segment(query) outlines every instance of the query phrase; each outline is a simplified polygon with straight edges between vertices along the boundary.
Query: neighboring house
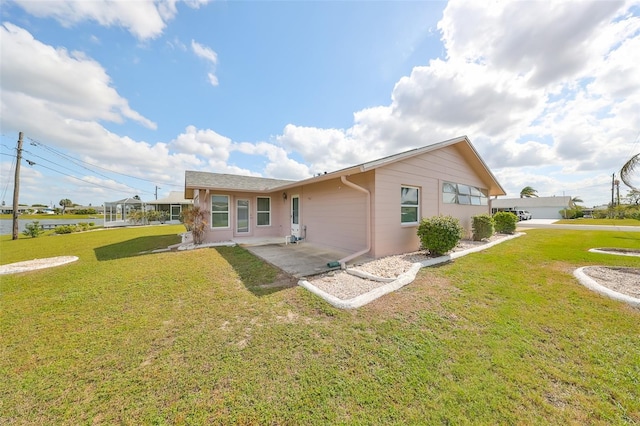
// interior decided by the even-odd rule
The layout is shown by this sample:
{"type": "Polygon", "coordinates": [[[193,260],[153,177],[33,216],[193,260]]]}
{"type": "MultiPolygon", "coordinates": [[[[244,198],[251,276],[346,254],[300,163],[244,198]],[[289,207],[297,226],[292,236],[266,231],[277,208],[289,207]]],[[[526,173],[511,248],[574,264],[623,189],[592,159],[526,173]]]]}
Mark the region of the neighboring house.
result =
{"type": "Polygon", "coordinates": [[[491,199],[491,208],[493,213],[499,210],[525,210],[531,213],[532,219],[563,219],[560,211],[566,208],[571,208],[571,196],[556,196],[551,197],[510,198],[491,199]]]}
{"type": "MultiPolygon", "coordinates": [[[[3,214],[13,214],[14,209],[12,205],[2,205],[4,206],[0,206],[0,213],[3,214]]],[[[31,208],[32,207],[19,205],[18,210],[17,209],[18,214],[24,214],[28,213],[31,208]]]]}
{"type": "Polygon", "coordinates": [[[146,202],[147,209],[166,212],[168,222],[179,223],[182,211],[192,206],[193,204],[193,200],[184,198],[184,193],[181,191],[171,191],[167,197],[146,202]]]}
{"type": "Polygon", "coordinates": [[[439,215],[451,215],[459,219],[469,236],[472,216],[489,212],[489,197],[506,193],[467,138],[463,136],[458,138],[412,150],[300,181],[292,181],[192,171],[185,171],[185,197],[208,211],[208,224],[204,242],[234,241],[241,242],[243,238],[268,238],[293,236],[314,244],[354,253],[340,261],[344,262],[365,254],[376,258],[388,255],[416,251],[420,245],[417,230],[421,218],[439,215]]]}

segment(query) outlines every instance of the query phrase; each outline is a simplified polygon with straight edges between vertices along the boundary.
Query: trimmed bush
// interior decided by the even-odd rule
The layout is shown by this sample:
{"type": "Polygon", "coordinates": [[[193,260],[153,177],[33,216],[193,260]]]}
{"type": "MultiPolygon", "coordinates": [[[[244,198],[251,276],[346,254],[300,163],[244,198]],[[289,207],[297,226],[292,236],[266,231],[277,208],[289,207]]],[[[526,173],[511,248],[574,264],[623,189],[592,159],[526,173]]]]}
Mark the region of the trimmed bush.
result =
{"type": "Polygon", "coordinates": [[[510,212],[497,212],[493,217],[494,221],[495,231],[499,233],[510,234],[514,234],[518,221],[518,217],[514,213],[510,212]]]}
{"type": "Polygon", "coordinates": [[[427,250],[434,255],[442,255],[454,248],[460,240],[464,231],[463,227],[460,225],[459,220],[450,216],[436,216],[422,220],[418,228],[417,233],[421,242],[422,248],[427,250]]]}
{"type": "Polygon", "coordinates": [[[559,211],[560,215],[565,219],[575,219],[584,217],[584,213],[582,209],[581,208],[577,208],[571,209],[567,208],[559,211]]]}
{"type": "Polygon", "coordinates": [[[56,226],[53,231],[57,234],[69,234],[77,231],[77,227],[74,225],[59,225],[61,226],[56,226]]]}
{"type": "Polygon", "coordinates": [[[72,212],[73,214],[80,215],[94,215],[98,214],[97,210],[93,208],[89,208],[87,209],[78,209],[72,212]]]}
{"type": "Polygon", "coordinates": [[[483,239],[490,238],[494,233],[494,221],[492,217],[488,214],[482,214],[472,217],[472,221],[473,241],[480,241],[483,239]]]}

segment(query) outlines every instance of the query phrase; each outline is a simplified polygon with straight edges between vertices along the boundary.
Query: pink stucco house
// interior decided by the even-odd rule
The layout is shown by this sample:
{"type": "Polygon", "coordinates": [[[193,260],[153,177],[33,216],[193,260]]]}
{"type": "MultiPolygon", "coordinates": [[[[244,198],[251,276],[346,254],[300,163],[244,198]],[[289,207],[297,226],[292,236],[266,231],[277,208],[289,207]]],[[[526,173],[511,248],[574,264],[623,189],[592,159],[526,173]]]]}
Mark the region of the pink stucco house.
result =
{"type": "Polygon", "coordinates": [[[490,212],[489,198],[506,193],[465,135],[460,137],[299,181],[293,181],[193,171],[185,171],[185,198],[206,209],[209,219],[204,242],[233,241],[241,243],[243,239],[278,238],[294,237],[310,243],[353,253],[345,262],[365,254],[374,258],[418,250],[417,228],[421,218],[439,215],[450,215],[459,219],[463,227],[470,233],[472,216],[490,212]]]}

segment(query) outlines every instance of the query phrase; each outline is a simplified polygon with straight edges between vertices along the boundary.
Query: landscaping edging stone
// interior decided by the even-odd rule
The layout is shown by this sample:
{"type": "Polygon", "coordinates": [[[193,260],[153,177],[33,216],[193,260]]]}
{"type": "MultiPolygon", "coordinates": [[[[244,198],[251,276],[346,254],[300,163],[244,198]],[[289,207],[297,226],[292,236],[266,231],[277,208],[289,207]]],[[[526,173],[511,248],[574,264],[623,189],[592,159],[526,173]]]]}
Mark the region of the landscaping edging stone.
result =
{"type": "MultiPolygon", "coordinates": [[[[422,268],[448,262],[454,259],[476,252],[487,249],[503,242],[525,235],[524,233],[517,233],[510,236],[480,246],[465,250],[434,258],[427,259],[421,262],[417,262],[412,265],[409,270],[405,272],[386,284],[368,292],[349,299],[341,299],[322,290],[312,284],[306,280],[300,280],[298,284],[326,301],[333,306],[340,309],[352,309],[361,307],[387,294],[397,290],[413,282],[418,272],[422,268]]],[[[347,269],[347,273],[365,278],[384,282],[390,278],[376,277],[364,272],[351,269],[347,269]]]]}
{"type": "Polygon", "coordinates": [[[573,274],[579,281],[584,286],[592,290],[615,300],[622,301],[627,303],[637,308],[640,308],[640,299],[623,294],[610,289],[599,284],[592,278],[587,275],[583,270],[590,267],[589,266],[576,269],[573,274]]]}
{"type": "Polygon", "coordinates": [[[594,248],[587,250],[590,252],[594,253],[607,254],[623,256],[632,256],[636,257],[640,256],[640,253],[626,253],[622,251],[618,251],[614,249],[608,248],[594,248]]]}

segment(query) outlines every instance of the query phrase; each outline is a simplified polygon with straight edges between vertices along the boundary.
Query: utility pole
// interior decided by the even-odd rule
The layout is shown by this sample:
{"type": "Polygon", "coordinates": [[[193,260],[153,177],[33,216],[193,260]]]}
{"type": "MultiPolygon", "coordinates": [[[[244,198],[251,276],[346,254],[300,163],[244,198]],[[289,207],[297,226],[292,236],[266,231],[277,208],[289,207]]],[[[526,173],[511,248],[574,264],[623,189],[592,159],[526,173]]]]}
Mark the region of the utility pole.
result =
{"type": "Polygon", "coordinates": [[[19,136],[17,144],[17,149],[16,162],[14,183],[13,206],[13,223],[12,240],[18,240],[18,234],[19,224],[18,220],[19,200],[19,190],[20,168],[22,156],[23,132],[19,132],[19,136]]]}
{"type": "Polygon", "coordinates": [[[163,188],[159,188],[156,184],[155,189],[155,200],[157,200],[158,194],[157,196],[158,192],[158,189],[162,189],[163,188]]]}
{"type": "Polygon", "coordinates": [[[614,204],[614,197],[615,179],[615,174],[616,173],[612,174],[612,178],[611,195],[611,205],[613,208],[614,204]]]}

